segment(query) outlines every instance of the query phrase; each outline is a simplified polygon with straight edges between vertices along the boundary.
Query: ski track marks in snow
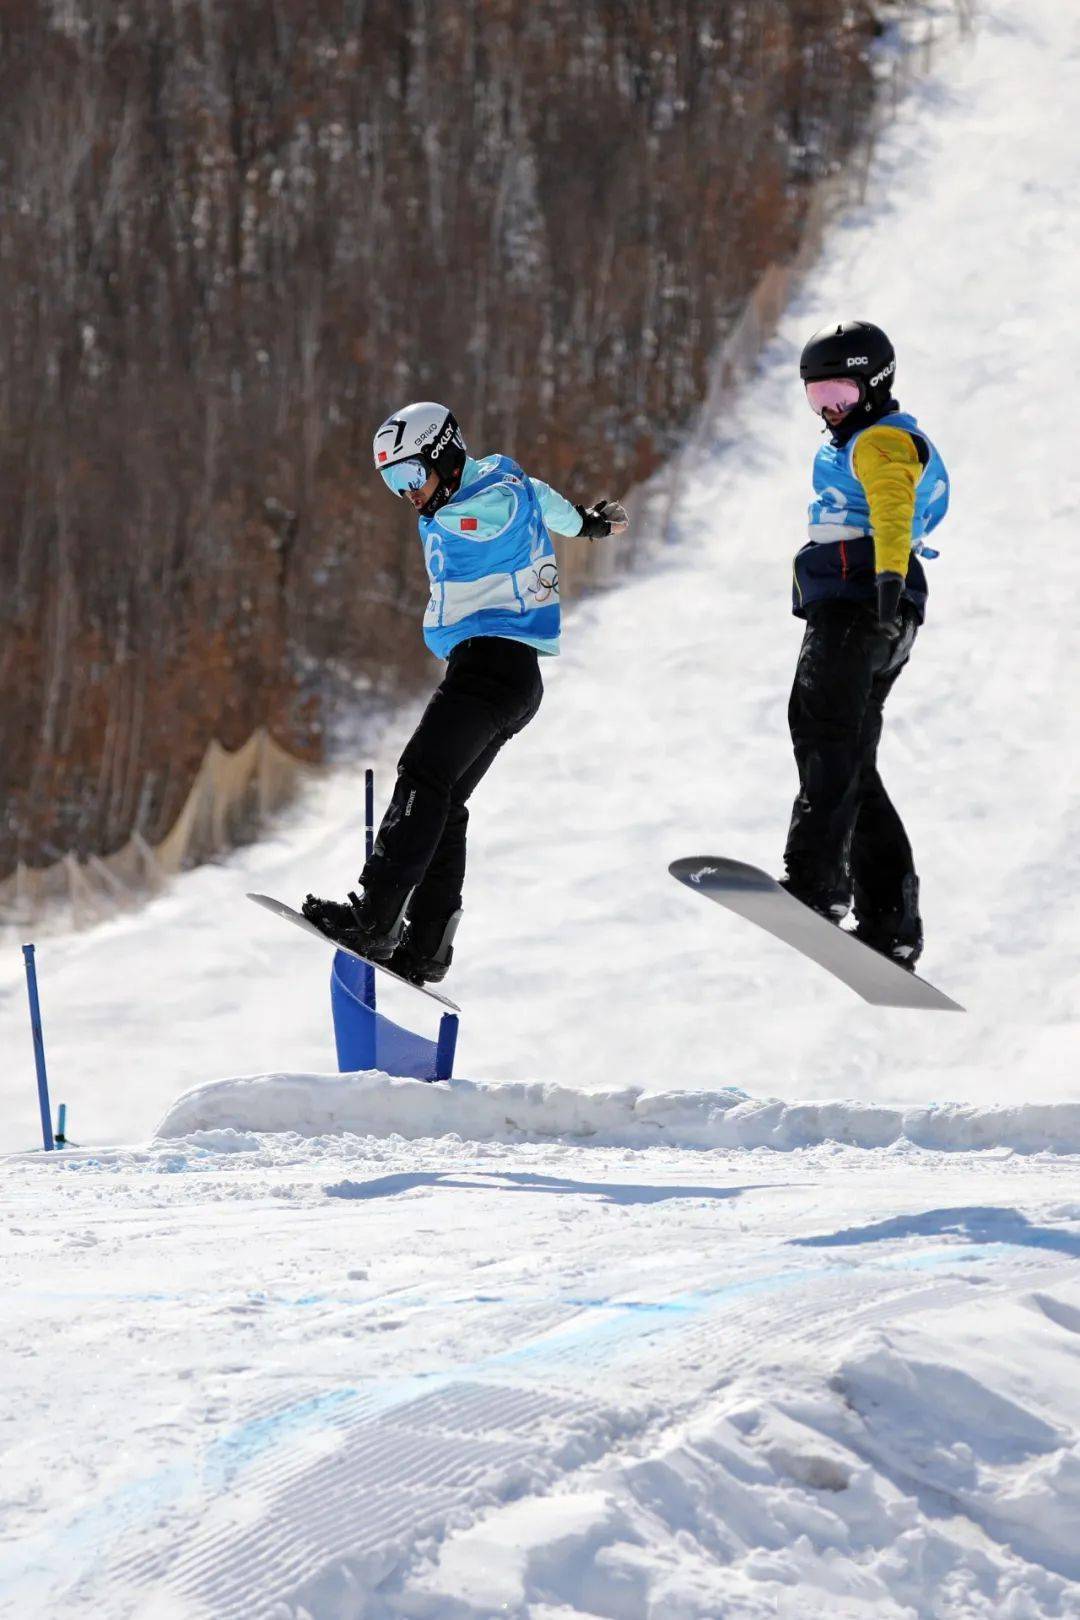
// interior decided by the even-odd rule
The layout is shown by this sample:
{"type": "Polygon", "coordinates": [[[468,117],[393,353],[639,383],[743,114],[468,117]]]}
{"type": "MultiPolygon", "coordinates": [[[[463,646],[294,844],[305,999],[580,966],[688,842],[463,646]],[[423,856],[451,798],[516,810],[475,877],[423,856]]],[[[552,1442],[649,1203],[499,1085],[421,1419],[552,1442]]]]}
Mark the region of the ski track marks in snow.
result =
{"type": "Polygon", "coordinates": [[[404,1380],[396,1403],[392,1386],[373,1398],[356,1391],[314,1396],[294,1407],[252,1420],[222,1446],[220,1492],[213,1528],[198,1528],[178,1556],[171,1547],[149,1558],[139,1551],[115,1568],[112,1578],[136,1591],[163,1585],[217,1620],[270,1620],[275,1611],[347,1612],[350,1591],[358,1602],[411,1559],[426,1537],[440,1538],[455,1515],[547,1484],[580,1461],[606,1449],[611,1433],[602,1411],[535,1391],[445,1382],[445,1388],[407,1399],[404,1392],[422,1381],[404,1380]],[[252,1523],[250,1500],[260,1504],[252,1523]],[[279,1593],[293,1594],[283,1607],[279,1593]]]}

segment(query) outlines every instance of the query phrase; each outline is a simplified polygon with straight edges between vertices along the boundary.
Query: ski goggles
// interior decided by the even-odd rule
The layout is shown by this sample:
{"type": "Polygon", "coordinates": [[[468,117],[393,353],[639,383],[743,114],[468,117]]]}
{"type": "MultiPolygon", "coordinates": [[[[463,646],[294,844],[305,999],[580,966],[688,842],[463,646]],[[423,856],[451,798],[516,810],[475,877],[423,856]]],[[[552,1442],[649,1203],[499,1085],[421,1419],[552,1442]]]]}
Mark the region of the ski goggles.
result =
{"type": "Polygon", "coordinates": [[[862,384],[854,378],[840,377],[807,382],[805,386],[806,395],[811,408],[820,416],[827,408],[847,413],[862,399],[862,384]]]}
{"type": "Polygon", "coordinates": [[[378,469],[384,482],[393,494],[405,498],[411,492],[417,492],[424,486],[430,475],[429,470],[419,458],[409,458],[378,469]]]}

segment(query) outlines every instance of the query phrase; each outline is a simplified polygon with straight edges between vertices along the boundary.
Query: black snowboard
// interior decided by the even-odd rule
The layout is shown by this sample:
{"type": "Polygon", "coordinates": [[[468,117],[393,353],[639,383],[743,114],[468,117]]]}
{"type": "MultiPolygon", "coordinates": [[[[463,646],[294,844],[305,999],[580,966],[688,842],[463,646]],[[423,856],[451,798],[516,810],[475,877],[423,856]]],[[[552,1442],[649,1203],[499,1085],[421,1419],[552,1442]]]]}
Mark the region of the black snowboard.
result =
{"type": "Polygon", "coordinates": [[[299,912],[273,897],[249,892],[247,897],[270,912],[292,923],[310,934],[323,943],[345,952],[409,989],[431,999],[450,1011],[459,1013],[461,1009],[452,1001],[437,991],[414,983],[393,971],[384,963],[374,962],[343,945],[338,945],[299,912]]]}
{"type": "Polygon", "coordinates": [[[962,1007],[926,981],[914,975],[789,895],[770,875],[753,866],[722,857],[704,856],[679,859],[669,866],[670,873],[683,884],[754,923],[829,971],[866,1001],[881,1006],[963,1011],[962,1007]]]}

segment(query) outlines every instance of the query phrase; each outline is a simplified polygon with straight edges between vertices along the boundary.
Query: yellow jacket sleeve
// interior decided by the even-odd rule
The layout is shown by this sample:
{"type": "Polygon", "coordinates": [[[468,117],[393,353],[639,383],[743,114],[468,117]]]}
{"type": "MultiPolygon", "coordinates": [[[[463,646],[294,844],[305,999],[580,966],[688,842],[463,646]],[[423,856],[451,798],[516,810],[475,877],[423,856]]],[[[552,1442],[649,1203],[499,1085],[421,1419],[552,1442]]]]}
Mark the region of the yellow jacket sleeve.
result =
{"type": "Polygon", "coordinates": [[[892,573],[906,577],[909,564],[917,488],[922,469],[916,446],[910,434],[901,429],[879,424],[869,428],[857,439],[851,464],[867,495],[875,548],[875,566],[877,574],[892,573]]]}

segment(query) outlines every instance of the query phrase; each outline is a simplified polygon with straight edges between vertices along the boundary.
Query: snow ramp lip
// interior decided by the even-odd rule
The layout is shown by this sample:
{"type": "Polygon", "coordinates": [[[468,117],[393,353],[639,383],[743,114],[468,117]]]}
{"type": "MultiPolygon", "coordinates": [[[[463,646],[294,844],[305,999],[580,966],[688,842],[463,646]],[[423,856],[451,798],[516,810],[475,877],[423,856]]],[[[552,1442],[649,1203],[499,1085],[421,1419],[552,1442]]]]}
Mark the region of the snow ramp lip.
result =
{"type": "Polygon", "coordinates": [[[306,1137],[346,1134],[418,1140],[452,1135],[471,1141],[569,1140],[579,1144],[728,1150],[766,1148],[788,1151],[832,1142],[870,1150],[905,1144],[934,1151],[1010,1150],[1020,1153],[1080,1154],[1080,1102],[990,1106],[954,1103],[888,1106],[844,1100],[787,1103],[776,1098],[754,1098],[737,1089],[650,1092],[636,1086],[587,1091],[543,1082],[496,1082],[461,1080],[432,1084],[371,1071],[352,1075],[281,1073],[217,1080],[188,1091],[173,1104],[157,1129],[157,1138],[172,1140],[200,1132],[291,1133],[306,1137]]]}

